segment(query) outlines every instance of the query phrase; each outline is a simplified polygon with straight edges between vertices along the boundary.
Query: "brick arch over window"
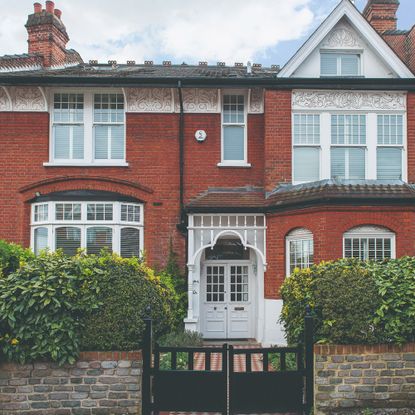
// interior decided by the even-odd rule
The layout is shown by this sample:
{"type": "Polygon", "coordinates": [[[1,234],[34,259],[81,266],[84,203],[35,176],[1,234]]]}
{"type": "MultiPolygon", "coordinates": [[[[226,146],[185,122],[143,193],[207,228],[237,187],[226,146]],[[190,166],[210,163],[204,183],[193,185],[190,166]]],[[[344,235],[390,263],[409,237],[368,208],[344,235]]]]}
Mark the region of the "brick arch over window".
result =
{"type": "Polygon", "coordinates": [[[46,194],[65,191],[76,190],[87,190],[108,191],[136,198],[145,202],[148,201],[153,193],[152,189],[139,183],[125,180],[115,179],[110,177],[88,176],[62,176],[56,178],[39,181],[23,187],[19,189],[24,201],[27,202],[34,198],[37,193],[46,194]]]}

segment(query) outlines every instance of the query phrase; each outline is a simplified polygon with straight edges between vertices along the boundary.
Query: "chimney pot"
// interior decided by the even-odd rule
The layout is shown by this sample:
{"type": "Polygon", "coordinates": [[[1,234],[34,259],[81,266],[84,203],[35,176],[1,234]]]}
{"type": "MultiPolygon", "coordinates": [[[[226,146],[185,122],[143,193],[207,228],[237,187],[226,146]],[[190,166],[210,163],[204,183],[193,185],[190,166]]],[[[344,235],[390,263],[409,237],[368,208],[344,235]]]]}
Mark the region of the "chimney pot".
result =
{"type": "Polygon", "coordinates": [[[54,11],[54,5],[55,5],[53,1],[49,0],[47,0],[46,3],[46,12],[48,13],[52,13],[53,15],[54,11]]]}
{"type": "Polygon", "coordinates": [[[61,19],[62,13],[63,12],[59,9],[54,9],[54,13],[57,18],[60,19],[61,19]]]}
{"type": "Polygon", "coordinates": [[[34,13],[41,13],[42,11],[42,4],[41,4],[37,2],[35,3],[34,4],[34,13]]]}

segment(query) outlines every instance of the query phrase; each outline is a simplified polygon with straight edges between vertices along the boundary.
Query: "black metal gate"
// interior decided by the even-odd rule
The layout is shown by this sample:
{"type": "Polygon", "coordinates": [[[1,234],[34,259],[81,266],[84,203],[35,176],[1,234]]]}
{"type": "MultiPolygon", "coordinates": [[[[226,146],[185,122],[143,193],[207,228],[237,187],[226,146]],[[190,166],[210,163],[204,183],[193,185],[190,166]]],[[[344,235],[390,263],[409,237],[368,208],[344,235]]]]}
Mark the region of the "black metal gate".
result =
{"type": "Polygon", "coordinates": [[[311,411],[313,398],[313,323],[311,315],[305,317],[305,343],[294,347],[258,348],[235,348],[226,344],[221,347],[188,348],[184,347],[160,347],[156,345],[152,351],[151,320],[146,320],[145,344],[143,350],[142,415],[161,412],[220,412],[224,414],[247,414],[289,412],[308,415],[311,411]],[[261,368],[253,367],[253,362],[261,361],[261,368]]]}

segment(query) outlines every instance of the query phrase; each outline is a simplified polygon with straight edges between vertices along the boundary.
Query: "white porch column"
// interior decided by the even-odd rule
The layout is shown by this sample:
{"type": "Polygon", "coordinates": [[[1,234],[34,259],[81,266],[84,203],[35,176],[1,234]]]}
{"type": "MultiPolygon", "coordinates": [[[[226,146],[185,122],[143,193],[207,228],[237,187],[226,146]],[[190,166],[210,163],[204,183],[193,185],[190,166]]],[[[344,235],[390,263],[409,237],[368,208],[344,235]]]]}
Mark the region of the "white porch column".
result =
{"type": "MultiPolygon", "coordinates": [[[[187,316],[184,321],[185,325],[185,329],[191,331],[197,331],[197,319],[194,318],[194,286],[193,282],[195,278],[195,264],[190,263],[186,266],[188,266],[188,305],[187,316]]],[[[189,220],[188,243],[188,257],[190,261],[193,257],[194,253],[194,239],[193,220],[193,216],[189,214],[189,220]]]]}

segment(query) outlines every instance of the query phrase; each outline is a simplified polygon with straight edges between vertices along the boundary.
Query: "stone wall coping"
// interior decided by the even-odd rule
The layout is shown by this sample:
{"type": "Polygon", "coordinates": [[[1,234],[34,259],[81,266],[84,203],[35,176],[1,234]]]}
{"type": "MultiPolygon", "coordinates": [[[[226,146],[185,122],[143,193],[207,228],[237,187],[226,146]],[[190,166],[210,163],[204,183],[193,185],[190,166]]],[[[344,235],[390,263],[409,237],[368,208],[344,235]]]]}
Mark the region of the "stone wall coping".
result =
{"type": "Polygon", "coordinates": [[[82,351],[79,356],[77,360],[80,361],[111,361],[130,360],[135,361],[142,360],[142,353],[139,349],[138,351],[113,351],[109,352],[95,351],[82,351]]]}
{"type": "Polygon", "coordinates": [[[326,356],[327,355],[337,355],[360,354],[367,354],[390,353],[415,353],[415,342],[400,345],[394,344],[383,344],[361,345],[362,344],[354,345],[328,345],[318,344],[314,345],[314,354],[326,356]]]}

